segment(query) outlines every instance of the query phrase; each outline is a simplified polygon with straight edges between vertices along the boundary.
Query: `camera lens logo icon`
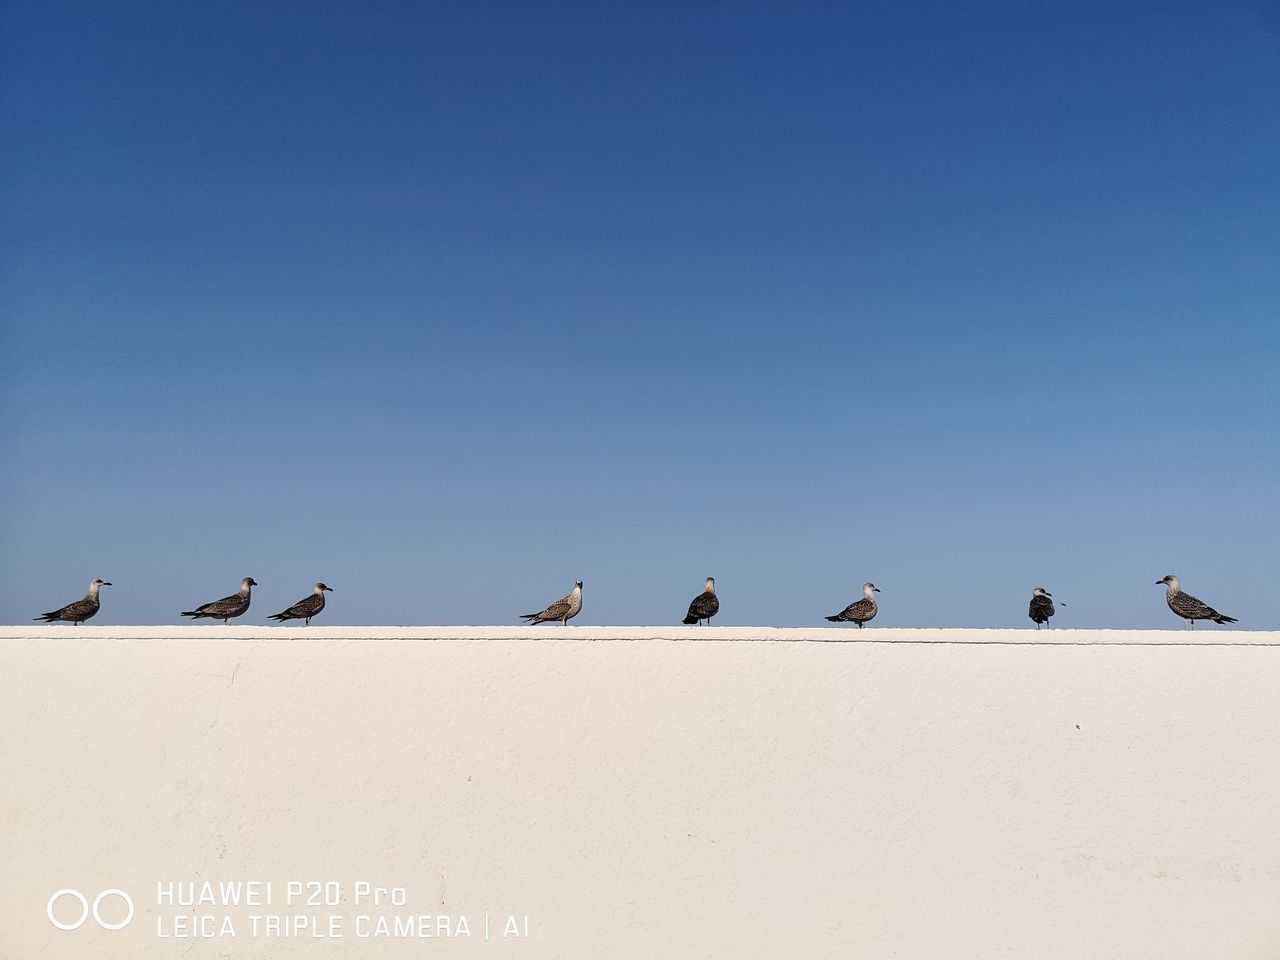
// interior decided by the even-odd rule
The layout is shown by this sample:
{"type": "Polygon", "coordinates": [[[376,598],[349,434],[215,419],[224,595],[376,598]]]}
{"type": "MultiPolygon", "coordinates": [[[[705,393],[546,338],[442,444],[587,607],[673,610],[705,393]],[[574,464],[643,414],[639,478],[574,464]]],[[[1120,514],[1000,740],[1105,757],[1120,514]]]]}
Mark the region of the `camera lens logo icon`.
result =
{"type": "Polygon", "coordinates": [[[47,916],[52,925],[63,931],[73,931],[83,925],[91,914],[98,926],[105,930],[112,931],[123,929],[133,920],[135,910],[134,904],[130,896],[122,890],[113,888],[104,890],[95,897],[91,907],[85,896],[77,890],[66,888],[52,894],[47,903],[47,916]],[[71,897],[80,903],[81,913],[77,920],[71,923],[60,922],[54,915],[54,905],[62,897],[71,897]],[[106,922],[101,915],[100,908],[104,900],[114,896],[123,900],[127,908],[127,913],[122,921],[115,923],[106,922]]]}

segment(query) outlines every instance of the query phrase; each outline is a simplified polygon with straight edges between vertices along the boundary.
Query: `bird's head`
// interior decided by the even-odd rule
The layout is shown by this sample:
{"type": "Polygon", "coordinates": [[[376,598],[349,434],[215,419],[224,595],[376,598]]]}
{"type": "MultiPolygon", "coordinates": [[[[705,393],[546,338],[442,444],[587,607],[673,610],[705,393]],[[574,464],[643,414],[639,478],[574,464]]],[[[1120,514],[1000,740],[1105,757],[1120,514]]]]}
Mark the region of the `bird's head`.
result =
{"type": "Polygon", "coordinates": [[[245,588],[253,587],[258,585],[257,581],[250,577],[246,577],[242,579],[242,587],[245,588]]]}
{"type": "Polygon", "coordinates": [[[1176,590],[1180,590],[1180,581],[1178,577],[1173,575],[1167,575],[1155,583],[1158,585],[1166,585],[1176,590]]]}
{"type": "Polygon", "coordinates": [[[868,598],[875,592],[880,592],[880,589],[872,583],[868,582],[864,584],[864,593],[868,598]]]}
{"type": "Polygon", "coordinates": [[[1045,588],[1041,586],[1042,587],[1036,587],[1033,592],[1033,596],[1040,596],[1053,597],[1045,588]]]}
{"type": "Polygon", "coordinates": [[[317,582],[315,585],[315,592],[320,593],[327,591],[332,592],[332,588],[328,586],[322,582],[317,582]]]}
{"type": "Polygon", "coordinates": [[[111,582],[98,578],[91,581],[91,587],[112,586],[111,582]]]}
{"type": "Polygon", "coordinates": [[[575,583],[575,589],[581,590],[583,587],[583,581],[577,580],[575,583]]]}

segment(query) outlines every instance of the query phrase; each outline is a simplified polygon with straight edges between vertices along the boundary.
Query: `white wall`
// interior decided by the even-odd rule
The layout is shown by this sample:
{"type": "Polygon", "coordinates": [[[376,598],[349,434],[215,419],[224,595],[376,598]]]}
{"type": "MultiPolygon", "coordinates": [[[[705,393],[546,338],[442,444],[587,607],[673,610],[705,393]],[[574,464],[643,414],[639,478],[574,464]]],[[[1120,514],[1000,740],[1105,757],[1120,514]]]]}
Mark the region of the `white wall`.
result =
{"type": "MultiPolygon", "coordinates": [[[[660,628],[37,628],[0,628],[0,956],[62,958],[242,957],[817,958],[1267,958],[1280,956],[1280,634],[1212,630],[1152,632],[864,630],[856,643],[803,641],[857,637],[857,631],[660,628]],[[157,880],[273,880],[273,909],[200,909],[236,923],[236,939],[160,940],[155,924],[185,910],[156,907],[157,880]],[[253,940],[248,914],[318,912],[279,904],[288,879],[339,881],[343,939],[253,940]],[[45,917],[48,896],[66,886],[88,894],[120,887],[136,900],[136,919],[124,930],[57,931],[45,917]],[[381,913],[466,915],[473,938],[444,941],[355,940],[355,915],[381,913]],[[356,880],[407,887],[406,908],[354,906],[349,898],[356,880]],[[484,913],[529,917],[529,940],[482,939],[484,913]],[[780,642],[671,642],[660,638],[750,638],[780,642]]],[[[63,897],[54,916],[74,920],[79,907],[63,897]]],[[[101,908],[110,922],[123,903],[112,897],[101,908]]]]}

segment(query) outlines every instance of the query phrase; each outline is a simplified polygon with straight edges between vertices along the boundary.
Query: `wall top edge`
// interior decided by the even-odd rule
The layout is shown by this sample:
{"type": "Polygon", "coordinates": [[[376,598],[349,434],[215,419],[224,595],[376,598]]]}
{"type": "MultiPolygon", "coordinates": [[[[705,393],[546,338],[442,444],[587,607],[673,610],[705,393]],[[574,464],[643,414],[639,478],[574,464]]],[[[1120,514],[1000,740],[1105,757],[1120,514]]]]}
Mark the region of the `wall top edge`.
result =
{"type": "Polygon", "coordinates": [[[0,640],[98,640],[143,641],[149,640],[196,641],[545,641],[568,642],[613,641],[699,641],[734,642],[970,644],[1044,646],[1077,645],[1250,646],[1280,646],[1280,631],[1260,631],[1208,629],[1188,630],[1053,629],[905,628],[816,628],[652,626],[347,626],[277,627],[254,625],[175,625],[117,626],[13,625],[0,627],[0,640]]]}

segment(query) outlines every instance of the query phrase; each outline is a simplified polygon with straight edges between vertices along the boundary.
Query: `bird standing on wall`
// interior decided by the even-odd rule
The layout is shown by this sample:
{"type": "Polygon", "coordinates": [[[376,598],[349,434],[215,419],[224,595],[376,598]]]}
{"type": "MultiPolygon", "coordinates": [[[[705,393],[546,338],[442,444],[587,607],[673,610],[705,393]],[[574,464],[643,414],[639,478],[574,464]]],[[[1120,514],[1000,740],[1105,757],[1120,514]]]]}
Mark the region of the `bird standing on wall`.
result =
{"type": "Polygon", "coordinates": [[[719,602],[715,590],[715,579],[709,576],[706,580],[705,590],[691,601],[687,614],[682,623],[687,624],[699,624],[703,621],[709,622],[719,609],[719,602]]]}
{"type": "Polygon", "coordinates": [[[1029,616],[1036,624],[1038,630],[1055,615],[1055,609],[1051,594],[1043,587],[1038,587],[1034,589],[1029,608],[1029,616]]]}
{"type": "Polygon", "coordinates": [[[322,582],[317,582],[311,595],[306,597],[280,613],[270,615],[269,619],[282,623],[292,619],[304,619],[304,626],[309,626],[311,618],[320,613],[325,607],[324,591],[332,592],[332,589],[322,582]]]}
{"type": "Polygon", "coordinates": [[[185,611],[180,614],[197,619],[203,618],[223,619],[225,625],[233,618],[241,616],[248,610],[251,600],[251,587],[259,585],[252,577],[244,577],[238,593],[200,606],[192,611],[185,611]]]}
{"type": "Polygon", "coordinates": [[[100,586],[112,586],[110,582],[100,579],[95,579],[89,583],[88,591],[84,597],[57,610],[43,614],[33,620],[41,620],[47,623],[62,622],[70,622],[77,625],[86,621],[98,613],[100,608],[99,591],[100,586]]]}
{"type": "Polygon", "coordinates": [[[869,582],[864,584],[864,597],[852,603],[839,613],[825,618],[828,622],[856,622],[860,629],[877,614],[878,608],[874,595],[879,589],[873,584],[869,582]]]}
{"type": "Polygon", "coordinates": [[[1194,629],[1195,620],[1211,620],[1219,624],[1236,623],[1237,619],[1222,614],[1193,596],[1182,592],[1179,577],[1172,575],[1167,575],[1155,583],[1168,586],[1166,598],[1169,608],[1177,615],[1188,621],[1188,629],[1194,629]]]}
{"type": "Polygon", "coordinates": [[[520,615],[529,625],[558,620],[564,625],[581,611],[582,599],[583,581],[577,580],[573,590],[570,594],[550,605],[541,612],[520,615]]]}

